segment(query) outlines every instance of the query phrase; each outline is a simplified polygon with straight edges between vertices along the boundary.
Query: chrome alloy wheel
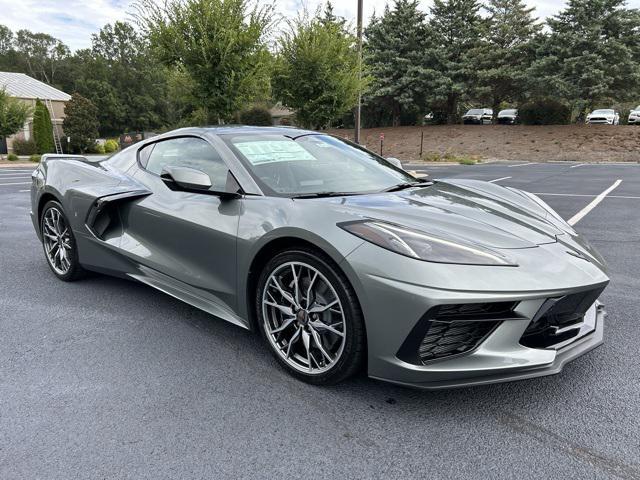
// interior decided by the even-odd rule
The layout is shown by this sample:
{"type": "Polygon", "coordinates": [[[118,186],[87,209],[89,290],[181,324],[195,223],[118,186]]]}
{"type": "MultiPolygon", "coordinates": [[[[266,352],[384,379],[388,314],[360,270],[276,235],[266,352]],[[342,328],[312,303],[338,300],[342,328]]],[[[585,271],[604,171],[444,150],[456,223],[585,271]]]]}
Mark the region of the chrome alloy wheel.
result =
{"type": "Polygon", "coordinates": [[[60,275],[66,275],[69,271],[71,267],[72,249],[70,231],[62,213],[56,206],[50,208],[45,212],[42,223],[42,228],[43,242],[47,259],[54,271],[60,275]]]}
{"type": "Polygon", "coordinates": [[[270,343],[287,364],[298,371],[309,374],[321,374],[332,368],[340,358],[344,349],[346,337],[346,322],[344,312],[337,292],[324,275],[315,268],[302,262],[287,262],[277,267],[268,278],[262,293],[262,309],[265,332],[270,343]]]}

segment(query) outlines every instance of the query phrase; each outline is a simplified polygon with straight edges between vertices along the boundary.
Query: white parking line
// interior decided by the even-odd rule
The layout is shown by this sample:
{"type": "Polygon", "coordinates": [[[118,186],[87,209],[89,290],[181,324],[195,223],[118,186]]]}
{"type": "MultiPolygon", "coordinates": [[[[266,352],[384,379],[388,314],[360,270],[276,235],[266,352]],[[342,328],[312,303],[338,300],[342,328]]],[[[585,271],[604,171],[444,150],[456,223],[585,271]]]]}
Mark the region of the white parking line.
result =
{"type": "Polygon", "coordinates": [[[0,179],[5,178],[9,178],[11,179],[16,177],[29,178],[30,178],[30,175],[25,173],[19,174],[20,173],[16,173],[14,174],[4,175],[0,175],[0,179]]]}
{"type": "Polygon", "coordinates": [[[516,167],[520,167],[529,165],[533,165],[538,164],[535,162],[531,162],[527,163],[514,165],[509,165],[506,167],[512,168],[516,167]]]}
{"type": "Polygon", "coordinates": [[[600,194],[591,202],[584,208],[570,219],[569,219],[567,223],[572,226],[576,224],[583,218],[592,210],[610,193],[618,187],[622,183],[622,179],[618,179],[615,183],[606,190],[600,194]]]}
{"type": "Polygon", "coordinates": [[[576,164],[578,165],[574,165],[569,168],[576,168],[581,167],[586,165],[588,164],[576,164]]]}
{"type": "MultiPolygon", "coordinates": [[[[553,193],[534,193],[535,195],[542,196],[547,196],[570,197],[583,197],[594,198],[598,196],[593,194],[575,194],[553,193]]],[[[640,199],[640,196],[632,196],[612,195],[608,195],[607,198],[614,199],[640,199]]]]}
{"type": "Polygon", "coordinates": [[[23,182],[19,183],[0,183],[0,186],[20,185],[29,185],[33,182],[23,182]]]}
{"type": "Polygon", "coordinates": [[[491,180],[487,183],[495,183],[512,178],[511,176],[507,176],[507,177],[498,178],[498,179],[491,180]]]}

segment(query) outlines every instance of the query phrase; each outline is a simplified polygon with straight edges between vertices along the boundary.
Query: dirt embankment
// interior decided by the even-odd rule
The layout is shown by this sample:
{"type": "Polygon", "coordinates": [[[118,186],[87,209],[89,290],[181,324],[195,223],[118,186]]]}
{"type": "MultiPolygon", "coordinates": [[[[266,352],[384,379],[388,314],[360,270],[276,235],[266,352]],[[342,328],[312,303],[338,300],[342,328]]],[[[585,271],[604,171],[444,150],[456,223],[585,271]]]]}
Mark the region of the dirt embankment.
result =
{"type": "MultiPolygon", "coordinates": [[[[396,157],[404,161],[416,161],[421,159],[420,154],[421,133],[424,132],[422,160],[426,160],[447,154],[477,156],[487,160],[512,160],[541,162],[555,161],[604,162],[610,161],[623,162],[640,162],[640,126],[594,126],[578,125],[556,126],[477,126],[453,125],[447,126],[406,127],[366,129],[361,131],[363,142],[370,150],[380,153],[380,135],[384,134],[383,151],[384,157],[396,157]]],[[[344,130],[336,129],[329,132],[336,135],[353,139],[353,130],[344,130]]]]}

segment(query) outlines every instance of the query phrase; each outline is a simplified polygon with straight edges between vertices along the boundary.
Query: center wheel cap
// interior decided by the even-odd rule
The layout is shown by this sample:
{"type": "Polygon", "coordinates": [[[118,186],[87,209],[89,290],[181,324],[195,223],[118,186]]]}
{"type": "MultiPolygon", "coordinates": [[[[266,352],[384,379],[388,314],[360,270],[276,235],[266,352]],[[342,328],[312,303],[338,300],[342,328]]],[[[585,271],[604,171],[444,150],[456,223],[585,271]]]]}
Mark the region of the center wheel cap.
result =
{"type": "Polygon", "coordinates": [[[300,326],[305,326],[308,322],[308,316],[306,311],[304,310],[299,310],[296,315],[296,317],[297,321],[300,326]]]}

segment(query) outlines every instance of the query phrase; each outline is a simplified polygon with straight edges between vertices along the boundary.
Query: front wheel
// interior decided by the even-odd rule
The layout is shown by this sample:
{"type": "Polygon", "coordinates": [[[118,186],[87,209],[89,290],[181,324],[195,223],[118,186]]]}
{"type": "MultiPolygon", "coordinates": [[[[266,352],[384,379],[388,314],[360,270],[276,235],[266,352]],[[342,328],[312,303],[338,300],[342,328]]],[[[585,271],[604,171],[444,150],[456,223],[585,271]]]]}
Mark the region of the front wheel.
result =
{"type": "Polygon", "coordinates": [[[271,259],[262,271],[256,293],[256,311],[260,330],[277,360],[293,375],[309,383],[320,385],[334,384],[356,373],[363,364],[365,352],[365,335],[363,318],[355,293],[344,275],[327,257],[312,250],[299,249],[294,251],[282,252],[271,259]]]}
{"type": "Polygon", "coordinates": [[[69,223],[65,215],[61,204],[56,201],[50,201],[43,207],[40,223],[44,252],[49,266],[53,272],[60,280],[67,281],[72,281],[78,279],[84,274],[84,270],[79,263],[76,242],[69,223]]]}

